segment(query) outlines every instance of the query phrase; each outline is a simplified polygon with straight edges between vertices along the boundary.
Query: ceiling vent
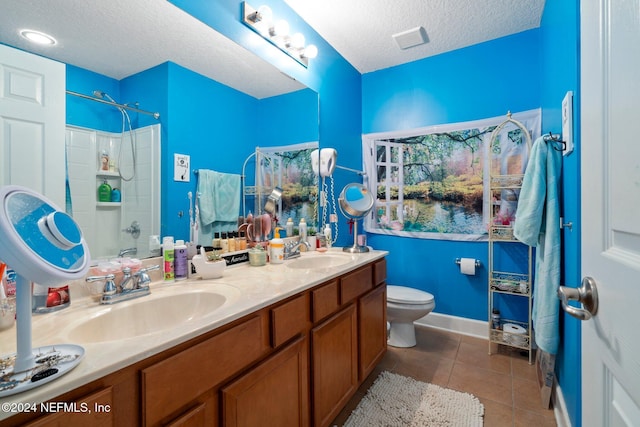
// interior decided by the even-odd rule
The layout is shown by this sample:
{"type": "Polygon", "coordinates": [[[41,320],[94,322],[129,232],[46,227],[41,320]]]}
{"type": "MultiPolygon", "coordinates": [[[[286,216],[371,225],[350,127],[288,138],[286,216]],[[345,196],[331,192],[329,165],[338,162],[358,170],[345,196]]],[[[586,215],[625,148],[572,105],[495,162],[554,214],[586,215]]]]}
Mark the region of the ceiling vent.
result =
{"type": "Polygon", "coordinates": [[[426,31],[423,27],[417,27],[412,29],[399,33],[392,35],[392,36],[400,48],[401,49],[406,49],[427,43],[428,39],[426,31]]]}

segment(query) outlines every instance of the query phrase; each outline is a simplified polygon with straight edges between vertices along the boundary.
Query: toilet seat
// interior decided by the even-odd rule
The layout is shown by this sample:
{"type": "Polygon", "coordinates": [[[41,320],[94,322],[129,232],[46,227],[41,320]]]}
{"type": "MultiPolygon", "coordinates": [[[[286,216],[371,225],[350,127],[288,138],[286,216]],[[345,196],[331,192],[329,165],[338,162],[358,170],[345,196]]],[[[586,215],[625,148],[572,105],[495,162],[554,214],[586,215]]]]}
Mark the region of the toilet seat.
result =
{"type": "Polygon", "coordinates": [[[434,301],[434,296],[427,292],[412,288],[401,286],[389,285],[387,288],[387,301],[389,302],[401,304],[414,304],[412,305],[427,304],[434,301]]]}

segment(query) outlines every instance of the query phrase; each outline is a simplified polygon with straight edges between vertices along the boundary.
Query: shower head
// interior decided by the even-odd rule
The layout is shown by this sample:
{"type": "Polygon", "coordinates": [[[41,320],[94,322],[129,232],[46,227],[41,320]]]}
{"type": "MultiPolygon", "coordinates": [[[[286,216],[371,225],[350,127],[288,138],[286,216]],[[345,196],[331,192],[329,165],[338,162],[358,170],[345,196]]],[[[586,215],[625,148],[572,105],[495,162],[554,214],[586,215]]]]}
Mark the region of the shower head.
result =
{"type": "Polygon", "coordinates": [[[105,99],[113,103],[117,103],[116,102],[111,96],[109,96],[106,92],[98,90],[94,90],[93,92],[93,96],[97,98],[104,99],[105,99]]]}

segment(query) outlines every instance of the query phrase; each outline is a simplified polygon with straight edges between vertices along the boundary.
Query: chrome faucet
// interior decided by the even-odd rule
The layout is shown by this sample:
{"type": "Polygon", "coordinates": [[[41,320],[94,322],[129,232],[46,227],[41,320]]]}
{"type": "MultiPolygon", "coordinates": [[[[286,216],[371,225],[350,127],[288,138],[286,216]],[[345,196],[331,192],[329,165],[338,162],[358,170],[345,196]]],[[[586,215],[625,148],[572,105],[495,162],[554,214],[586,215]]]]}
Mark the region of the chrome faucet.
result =
{"type": "Polygon", "coordinates": [[[137,253],[137,248],[135,247],[130,247],[132,248],[121,249],[118,254],[118,258],[128,254],[136,255],[137,253]]]}
{"type": "Polygon", "coordinates": [[[116,275],[110,274],[102,276],[90,276],[86,278],[86,282],[92,282],[104,280],[105,284],[100,302],[100,304],[112,304],[143,296],[150,294],[150,289],[149,285],[151,281],[148,272],[159,269],[161,265],[155,265],[141,269],[133,274],[131,274],[131,270],[128,266],[122,269],[124,275],[120,285],[116,285],[114,280],[116,275]]]}
{"type": "Polygon", "coordinates": [[[300,239],[298,242],[293,241],[284,245],[284,260],[300,257],[300,246],[305,245],[308,250],[312,248],[309,243],[305,240],[300,239]]]}

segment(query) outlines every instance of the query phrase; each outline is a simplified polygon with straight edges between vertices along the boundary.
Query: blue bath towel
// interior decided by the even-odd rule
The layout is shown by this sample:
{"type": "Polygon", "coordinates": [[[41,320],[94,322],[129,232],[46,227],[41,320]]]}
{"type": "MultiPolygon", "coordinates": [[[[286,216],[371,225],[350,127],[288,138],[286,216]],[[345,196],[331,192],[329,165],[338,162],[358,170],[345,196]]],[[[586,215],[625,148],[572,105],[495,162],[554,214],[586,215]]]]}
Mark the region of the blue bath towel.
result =
{"type": "Polygon", "coordinates": [[[198,195],[201,225],[206,226],[211,225],[214,223],[232,223],[237,224],[237,218],[239,214],[240,206],[240,187],[241,179],[240,175],[221,173],[212,170],[200,169],[198,175],[198,195]]]}
{"type": "Polygon", "coordinates": [[[562,154],[555,150],[552,143],[545,142],[542,136],[534,142],[526,169],[517,207],[514,234],[516,238],[527,245],[536,247],[536,256],[533,310],[532,317],[536,343],[543,351],[556,355],[559,342],[559,302],[557,291],[560,284],[560,259],[561,255],[560,238],[560,219],[559,190],[562,154]]]}

